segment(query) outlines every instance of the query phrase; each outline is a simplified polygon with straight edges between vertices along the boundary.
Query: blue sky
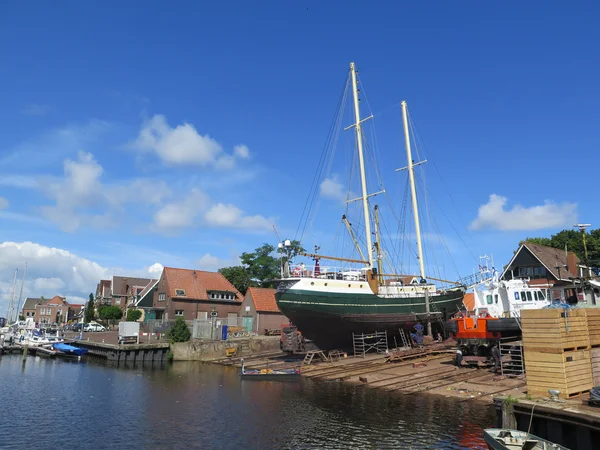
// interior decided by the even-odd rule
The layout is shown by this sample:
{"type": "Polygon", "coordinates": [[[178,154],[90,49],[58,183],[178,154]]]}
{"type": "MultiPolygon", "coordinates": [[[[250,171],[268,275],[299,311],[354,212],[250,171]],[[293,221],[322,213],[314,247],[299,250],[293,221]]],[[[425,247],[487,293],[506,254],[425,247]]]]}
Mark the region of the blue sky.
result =
{"type": "MultiPolygon", "coordinates": [[[[403,165],[398,102],[406,99],[424,145],[428,187],[448,218],[439,227],[459,272],[468,274],[476,263],[473,256],[493,252],[497,266],[506,263],[522,237],[551,234],[580,220],[600,226],[594,192],[600,138],[598,28],[599,7],[591,1],[570,5],[563,2],[508,2],[489,4],[478,2],[383,3],[346,2],[343,7],[307,0],[303,2],[230,2],[221,5],[192,2],[126,4],[111,2],[1,4],[0,9],[0,81],[4,89],[0,109],[0,213],[1,247],[0,316],[11,287],[14,267],[30,266],[26,294],[47,296],[60,293],[75,301],[94,289],[98,278],[115,273],[145,274],[153,264],[212,269],[235,263],[237,256],[266,242],[277,243],[271,225],[275,223],[282,237],[294,235],[350,62],[356,61],[370,110],[373,114],[386,188],[397,181],[391,169],[403,165]]],[[[324,216],[304,242],[308,248],[332,239],[329,224],[338,222],[343,208],[338,200],[323,198],[324,216]]],[[[343,172],[334,168],[326,175],[341,182],[343,172]]]]}

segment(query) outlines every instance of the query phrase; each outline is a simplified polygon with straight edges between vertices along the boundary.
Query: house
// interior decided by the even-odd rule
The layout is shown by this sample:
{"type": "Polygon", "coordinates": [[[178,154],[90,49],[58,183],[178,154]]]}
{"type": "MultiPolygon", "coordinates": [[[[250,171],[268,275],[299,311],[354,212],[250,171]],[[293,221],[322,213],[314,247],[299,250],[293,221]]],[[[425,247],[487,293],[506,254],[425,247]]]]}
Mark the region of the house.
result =
{"type": "Polygon", "coordinates": [[[590,278],[592,274],[589,268],[582,264],[575,253],[568,251],[540,245],[529,242],[523,242],[500,276],[500,280],[527,279],[529,286],[549,289],[549,298],[574,303],[578,301],[594,304],[600,299],[600,282],[590,278]]]}
{"type": "Polygon", "coordinates": [[[156,319],[175,319],[180,317],[186,320],[201,319],[207,319],[211,317],[227,318],[230,325],[237,324],[238,311],[242,302],[242,296],[232,284],[220,273],[196,270],[165,267],[158,281],[149,289],[140,291],[140,298],[136,303],[137,309],[145,309],[145,320],[156,319]]]}
{"type": "Polygon", "coordinates": [[[140,295],[148,285],[153,284],[158,280],[153,279],[119,276],[114,276],[109,280],[101,280],[97,287],[96,294],[96,298],[99,304],[118,306],[123,310],[134,305],[139,299],[140,295]]]}
{"type": "Polygon", "coordinates": [[[259,334],[264,334],[267,329],[271,329],[280,328],[281,326],[290,322],[286,316],[281,313],[276,303],[275,296],[276,289],[250,287],[247,291],[239,313],[241,317],[251,317],[253,324],[253,330],[259,334]]]}
{"type": "Polygon", "coordinates": [[[35,319],[36,306],[40,304],[44,301],[43,298],[26,298],[25,302],[24,302],[21,314],[24,318],[26,320],[29,318],[35,319]]]}
{"type": "Polygon", "coordinates": [[[51,299],[43,301],[35,305],[35,322],[39,324],[65,324],[76,315],[77,311],[76,307],[80,305],[72,305],[68,303],[64,297],[56,296],[51,299]]]}

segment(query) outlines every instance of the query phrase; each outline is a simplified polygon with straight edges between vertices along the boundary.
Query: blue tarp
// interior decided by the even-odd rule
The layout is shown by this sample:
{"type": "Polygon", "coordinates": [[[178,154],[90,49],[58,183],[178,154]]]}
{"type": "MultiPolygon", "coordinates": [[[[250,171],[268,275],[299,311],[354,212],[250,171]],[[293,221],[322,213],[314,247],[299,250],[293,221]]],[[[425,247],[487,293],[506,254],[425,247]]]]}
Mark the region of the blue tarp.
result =
{"type": "Polygon", "coordinates": [[[53,348],[58,351],[67,354],[71,354],[79,356],[86,354],[88,350],[62,343],[55,343],[54,345],[53,343],[53,348]]]}

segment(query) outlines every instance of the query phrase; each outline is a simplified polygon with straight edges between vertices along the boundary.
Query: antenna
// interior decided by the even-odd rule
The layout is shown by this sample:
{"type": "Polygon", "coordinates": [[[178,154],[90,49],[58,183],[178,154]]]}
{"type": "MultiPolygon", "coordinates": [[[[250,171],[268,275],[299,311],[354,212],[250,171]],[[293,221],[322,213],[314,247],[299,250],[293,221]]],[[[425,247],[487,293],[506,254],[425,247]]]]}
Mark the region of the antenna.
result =
{"type": "Polygon", "coordinates": [[[274,224],[272,226],[275,233],[277,237],[278,242],[281,242],[280,236],[274,224]]]}
{"type": "Polygon", "coordinates": [[[585,232],[586,228],[590,227],[592,225],[590,224],[574,224],[573,227],[575,227],[579,228],[579,231],[584,232],[585,232]]]}

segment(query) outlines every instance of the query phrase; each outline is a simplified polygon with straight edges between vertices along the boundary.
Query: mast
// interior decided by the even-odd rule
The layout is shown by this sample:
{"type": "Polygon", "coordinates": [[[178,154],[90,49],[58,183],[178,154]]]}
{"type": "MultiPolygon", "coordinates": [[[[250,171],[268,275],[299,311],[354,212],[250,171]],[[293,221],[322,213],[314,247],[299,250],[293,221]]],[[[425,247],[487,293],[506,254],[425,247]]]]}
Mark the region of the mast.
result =
{"type": "Polygon", "coordinates": [[[379,228],[379,209],[377,204],[374,207],[375,231],[375,237],[376,239],[375,244],[377,259],[377,263],[379,283],[383,286],[383,277],[382,258],[379,228]]]}
{"type": "MultiPolygon", "coordinates": [[[[411,191],[411,195],[414,219],[418,249],[420,272],[422,280],[425,280],[425,274],[421,234],[420,223],[414,176],[414,167],[411,149],[407,113],[407,106],[406,101],[401,101],[405,141],[408,163],[407,169],[408,168],[411,191]]],[[[427,334],[432,337],[432,330],[430,316],[430,310],[428,286],[424,285],[424,298],[426,317],[427,334]]]]}
{"type": "Polygon", "coordinates": [[[371,269],[373,266],[373,260],[371,228],[368,204],[368,197],[365,170],[364,161],[362,135],[357,84],[356,71],[354,62],[350,62],[350,68],[352,79],[352,84],[354,103],[355,118],[356,122],[354,125],[357,141],[362,191],[362,198],[365,226],[366,240],[369,265],[371,269]]]}
{"type": "Polygon", "coordinates": [[[27,262],[26,262],[23,276],[22,281],[20,292],[16,309],[17,313],[17,318],[18,318],[23,294],[25,279],[26,281],[27,267],[27,262]]]}
{"type": "Polygon", "coordinates": [[[11,298],[9,302],[8,310],[7,315],[7,319],[10,323],[13,311],[13,306],[15,293],[16,283],[17,279],[18,269],[15,269],[15,273],[13,283],[11,295],[11,298]]]}
{"type": "Polygon", "coordinates": [[[411,191],[412,206],[415,226],[419,260],[420,272],[421,278],[426,279],[425,274],[421,234],[420,223],[414,176],[414,167],[412,156],[409,131],[408,127],[407,110],[407,105],[405,101],[401,101],[406,150],[407,153],[409,178],[411,191]]]}

